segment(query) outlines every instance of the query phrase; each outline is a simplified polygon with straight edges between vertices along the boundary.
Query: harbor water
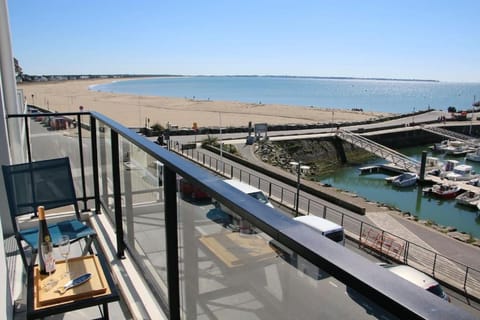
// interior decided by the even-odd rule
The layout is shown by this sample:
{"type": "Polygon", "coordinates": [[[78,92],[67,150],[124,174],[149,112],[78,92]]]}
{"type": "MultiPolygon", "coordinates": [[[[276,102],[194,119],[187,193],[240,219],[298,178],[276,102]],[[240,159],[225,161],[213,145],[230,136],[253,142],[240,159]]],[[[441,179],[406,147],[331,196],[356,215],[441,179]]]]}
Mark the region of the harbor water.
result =
{"type": "MultiPolygon", "coordinates": [[[[459,231],[466,232],[477,238],[480,238],[480,216],[477,208],[473,209],[457,204],[455,199],[449,200],[438,199],[430,196],[423,195],[422,187],[417,185],[412,187],[404,188],[397,188],[386,182],[384,179],[390,176],[380,173],[361,175],[359,168],[365,166],[386,163],[382,158],[371,162],[355,166],[348,166],[339,168],[332,174],[327,176],[319,177],[321,182],[329,184],[337,188],[355,193],[364,198],[396,208],[404,212],[407,212],[421,220],[428,220],[443,226],[453,226],[459,231]]],[[[480,163],[468,161],[463,157],[453,157],[440,154],[433,154],[429,152],[428,156],[434,156],[439,158],[443,162],[449,159],[454,159],[473,166],[476,172],[480,174],[480,163]]],[[[398,151],[420,161],[422,151],[427,150],[429,146],[416,147],[397,150],[398,151]]]]}

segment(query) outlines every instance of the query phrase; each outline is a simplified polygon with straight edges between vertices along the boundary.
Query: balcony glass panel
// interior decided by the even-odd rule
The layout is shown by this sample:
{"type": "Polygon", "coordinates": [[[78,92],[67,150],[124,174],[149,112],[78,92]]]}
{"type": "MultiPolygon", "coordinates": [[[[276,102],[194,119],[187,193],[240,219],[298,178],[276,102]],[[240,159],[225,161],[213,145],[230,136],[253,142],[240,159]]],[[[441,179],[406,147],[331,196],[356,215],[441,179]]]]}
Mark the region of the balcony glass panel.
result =
{"type": "Polygon", "coordinates": [[[113,187],[113,177],[111,143],[111,130],[98,120],[96,129],[97,145],[97,150],[99,177],[99,196],[103,209],[114,222],[114,210],[113,187]]]}
{"type": "Polygon", "coordinates": [[[165,227],[165,212],[163,186],[164,181],[163,174],[163,164],[159,161],[122,137],[119,137],[120,171],[122,202],[122,219],[125,243],[129,250],[141,267],[148,282],[165,301],[167,296],[166,244],[165,227]]]}
{"type": "MultiPolygon", "coordinates": [[[[92,173],[91,148],[89,127],[81,126],[81,131],[79,135],[78,119],[76,115],[74,116],[34,116],[27,118],[12,118],[8,120],[10,125],[19,124],[20,129],[19,134],[22,137],[17,141],[22,145],[16,150],[17,154],[21,150],[23,155],[18,158],[16,162],[28,162],[29,147],[32,161],[36,161],[62,157],[69,157],[76,193],[78,198],[92,198],[94,195],[92,173]],[[28,128],[29,137],[25,136],[28,128]],[[80,141],[80,134],[82,138],[80,141]]],[[[88,124],[90,116],[85,114],[81,119],[88,124]]]]}
{"type": "Polygon", "coordinates": [[[182,309],[185,319],[328,319],[397,319],[338,280],[262,232],[221,204],[207,199],[201,201],[184,196],[179,202],[179,236],[180,240],[179,253],[180,257],[182,309]]]}

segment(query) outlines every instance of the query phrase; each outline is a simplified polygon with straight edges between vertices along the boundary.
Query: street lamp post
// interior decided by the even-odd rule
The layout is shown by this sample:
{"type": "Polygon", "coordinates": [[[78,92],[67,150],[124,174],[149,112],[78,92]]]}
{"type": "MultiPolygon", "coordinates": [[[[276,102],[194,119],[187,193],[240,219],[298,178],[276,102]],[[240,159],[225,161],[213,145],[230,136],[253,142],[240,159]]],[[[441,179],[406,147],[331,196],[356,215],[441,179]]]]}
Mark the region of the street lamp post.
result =
{"type": "Polygon", "coordinates": [[[222,132],[222,121],[221,112],[219,112],[219,136],[220,142],[219,140],[220,148],[220,157],[223,157],[223,149],[222,132]]]}
{"type": "Polygon", "coordinates": [[[302,169],[308,170],[311,167],[307,166],[302,166],[300,161],[293,161],[289,163],[296,172],[297,176],[297,188],[296,193],[294,206],[295,208],[295,216],[298,216],[299,210],[299,195],[301,183],[301,180],[300,180],[302,172],[302,169]]]}
{"type": "Polygon", "coordinates": [[[470,137],[472,135],[472,131],[473,121],[475,110],[475,104],[476,96],[474,95],[472,106],[472,110],[471,117],[469,133],[470,137]]]}
{"type": "Polygon", "coordinates": [[[297,187],[295,208],[295,214],[296,218],[298,216],[299,208],[299,201],[300,183],[300,174],[301,176],[300,162],[298,162],[297,167],[297,187]]]}

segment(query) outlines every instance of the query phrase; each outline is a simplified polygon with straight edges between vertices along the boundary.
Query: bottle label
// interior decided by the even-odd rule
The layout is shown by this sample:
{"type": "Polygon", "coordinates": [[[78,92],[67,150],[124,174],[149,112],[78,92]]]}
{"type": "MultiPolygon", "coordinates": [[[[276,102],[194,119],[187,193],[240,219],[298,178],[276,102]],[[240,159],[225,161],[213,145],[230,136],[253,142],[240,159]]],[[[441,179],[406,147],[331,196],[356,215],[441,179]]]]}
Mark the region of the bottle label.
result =
{"type": "Polygon", "coordinates": [[[55,261],[53,253],[53,251],[49,252],[44,255],[45,261],[45,271],[48,272],[46,273],[55,271],[55,261]]]}

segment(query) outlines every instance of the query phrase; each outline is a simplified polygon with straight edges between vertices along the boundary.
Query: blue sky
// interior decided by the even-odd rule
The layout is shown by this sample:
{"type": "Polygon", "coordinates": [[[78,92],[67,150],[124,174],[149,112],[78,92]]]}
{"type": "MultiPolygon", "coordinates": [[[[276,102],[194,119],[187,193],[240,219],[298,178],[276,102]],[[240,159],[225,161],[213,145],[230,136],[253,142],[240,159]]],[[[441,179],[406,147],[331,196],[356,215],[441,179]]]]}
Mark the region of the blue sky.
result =
{"type": "Polygon", "coordinates": [[[204,0],[200,1],[168,0],[81,0],[8,0],[10,24],[14,54],[26,74],[110,74],[114,73],[185,74],[209,74],[213,75],[250,74],[373,77],[430,79],[458,82],[480,82],[480,27],[478,23],[480,0],[389,1],[351,0],[236,0],[204,0]]]}

